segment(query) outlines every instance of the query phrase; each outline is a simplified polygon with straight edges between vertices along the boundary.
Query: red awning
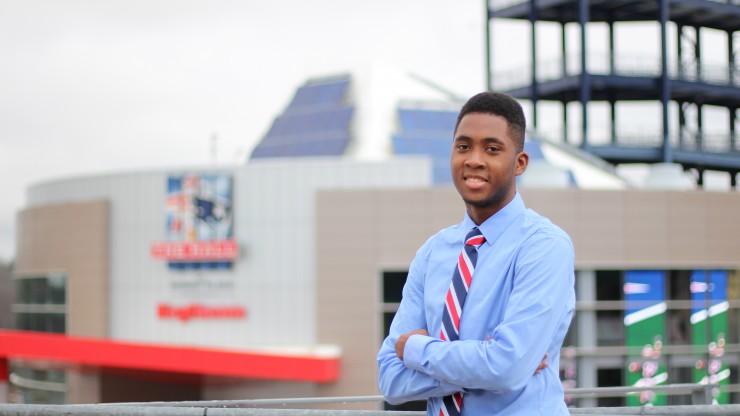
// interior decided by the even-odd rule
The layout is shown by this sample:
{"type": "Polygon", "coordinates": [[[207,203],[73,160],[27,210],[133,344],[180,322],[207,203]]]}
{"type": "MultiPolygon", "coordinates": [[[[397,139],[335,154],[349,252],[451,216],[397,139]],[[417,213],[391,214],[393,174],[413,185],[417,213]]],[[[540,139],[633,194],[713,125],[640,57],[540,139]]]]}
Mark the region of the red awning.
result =
{"type": "Polygon", "coordinates": [[[339,356],[326,357],[312,354],[290,354],[255,352],[207,348],[181,347],[127,342],[27,331],[0,330],[0,361],[11,359],[50,361],[64,364],[126,370],[134,370],[256,379],[319,382],[331,382],[339,379],[339,356]]]}

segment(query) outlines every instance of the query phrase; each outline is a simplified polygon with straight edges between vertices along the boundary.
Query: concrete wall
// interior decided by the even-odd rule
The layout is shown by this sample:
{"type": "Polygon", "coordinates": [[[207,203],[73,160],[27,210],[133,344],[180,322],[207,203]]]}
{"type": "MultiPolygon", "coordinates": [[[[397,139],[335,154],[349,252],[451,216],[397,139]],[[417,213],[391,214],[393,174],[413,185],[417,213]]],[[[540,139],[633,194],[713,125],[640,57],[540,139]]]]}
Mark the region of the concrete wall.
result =
{"type": "Polygon", "coordinates": [[[66,276],[67,282],[67,333],[80,336],[107,337],[109,333],[109,294],[108,290],[109,276],[109,204],[105,201],[92,201],[50,205],[25,209],[18,214],[17,257],[14,274],[18,278],[59,274],[66,276]]]}
{"type": "MultiPolygon", "coordinates": [[[[66,331],[71,335],[105,338],[109,336],[109,230],[110,206],[106,200],[62,203],[29,208],[22,211],[18,215],[17,254],[15,277],[19,278],[60,274],[66,277],[67,299],[66,331]]],[[[71,403],[100,403],[100,390],[97,375],[87,375],[71,369],[68,373],[68,387],[67,400],[71,403]]]]}

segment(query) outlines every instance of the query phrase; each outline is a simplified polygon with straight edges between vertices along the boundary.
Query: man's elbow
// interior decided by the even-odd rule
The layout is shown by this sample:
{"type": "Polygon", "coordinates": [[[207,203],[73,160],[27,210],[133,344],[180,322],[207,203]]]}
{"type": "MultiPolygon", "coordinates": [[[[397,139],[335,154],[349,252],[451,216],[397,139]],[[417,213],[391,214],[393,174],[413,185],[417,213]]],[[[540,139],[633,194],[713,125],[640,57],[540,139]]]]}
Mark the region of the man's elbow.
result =
{"type": "Polygon", "coordinates": [[[398,388],[394,388],[394,383],[389,377],[385,377],[381,374],[378,381],[378,386],[381,393],[384,397],[385,401],[393,405],[401,404],[407,401],[405,397],[397,393],[400,391],[398,388]]]}

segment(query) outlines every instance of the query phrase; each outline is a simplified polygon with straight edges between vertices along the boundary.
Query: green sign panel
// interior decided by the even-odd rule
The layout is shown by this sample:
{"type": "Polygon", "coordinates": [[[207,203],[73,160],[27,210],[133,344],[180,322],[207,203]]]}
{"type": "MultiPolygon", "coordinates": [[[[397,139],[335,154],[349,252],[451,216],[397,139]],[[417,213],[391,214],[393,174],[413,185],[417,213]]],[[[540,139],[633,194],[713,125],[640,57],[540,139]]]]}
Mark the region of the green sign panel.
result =
{"type": "Polygon", "coordinates": [[[719,270],[708,271],[702,270],[692,271],[691,285],[690,289],[692,294],[692,313],[691,318],[692,336],[697,358],[694,369],[694,382],[704,384],[711,384],[716,386],[712,391],[712,400],[714,404],[728,404],[730,397],[725,387],[729,382],[730,371],[725,358],[726,336],[728,328],[728,316],[729,304],[727,300],[727,272],[719,270]]]}
{"type": "MultiPolygon", "coordinates": [[[[625,272],[624,292],[626,304],[624,321],[625,327],[626,343],[629,351],[626,375],[626,383],[631,386],[648,387],[665,384],[668,378],[663,361],[663,351],[665,336],[666,309],[664,283],[666,274],[662,271],[649,270],[651,271],[629,271],[625,272]]],[[[627,396],[627,404],[631,406],[654,405],[663,405],[667,403],[665,395],[657,394],[649,389],[627,396]]]]}

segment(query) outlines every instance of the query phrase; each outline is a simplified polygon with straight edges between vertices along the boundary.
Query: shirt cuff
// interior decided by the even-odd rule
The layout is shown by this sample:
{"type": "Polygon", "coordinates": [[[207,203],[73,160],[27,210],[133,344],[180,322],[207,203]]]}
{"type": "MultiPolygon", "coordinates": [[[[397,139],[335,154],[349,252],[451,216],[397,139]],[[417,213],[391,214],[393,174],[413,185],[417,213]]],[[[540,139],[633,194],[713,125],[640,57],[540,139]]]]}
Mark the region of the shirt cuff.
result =
{"type": "Polygon", "coordinates": [[[418,334],[414,334],[408,338],[404,348],[404,356],[403,361],[406,367],[412,369],[419,371],[423,371],[422,366],[422,354],[424,350],[429,343],[434,341],[434,338],[418,334]]]}

